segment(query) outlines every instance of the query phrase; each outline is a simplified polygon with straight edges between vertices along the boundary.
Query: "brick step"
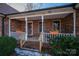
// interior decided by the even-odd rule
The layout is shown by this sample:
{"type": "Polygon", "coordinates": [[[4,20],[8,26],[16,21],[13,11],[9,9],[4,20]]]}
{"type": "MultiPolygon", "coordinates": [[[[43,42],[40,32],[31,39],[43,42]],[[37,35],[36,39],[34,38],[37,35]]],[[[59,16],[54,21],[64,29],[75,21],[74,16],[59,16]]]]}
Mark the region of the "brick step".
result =
{"type": "Polygon", "coordinates": [[[42,51],[43,50],[47,50],[51,49],[51,46],[47,43],[43,43],[42,51]]]}
{"type": "MultiPolygon", "coordinates": [[[[24,48],[29,48],[38,49],[39,51],[39,42],[37,41],[27,41],[24,46],[24,48]]],[[[50,49],[51,48],[49,44],[45,43],[44,42],[42,48],[45,49],[50,49]]]]}
{"type": "Polygon", "coordinates": [[[30,48],[39,49],[39,42],[37,41],[27,41],[24,46],[24,48],[30,48]]]}

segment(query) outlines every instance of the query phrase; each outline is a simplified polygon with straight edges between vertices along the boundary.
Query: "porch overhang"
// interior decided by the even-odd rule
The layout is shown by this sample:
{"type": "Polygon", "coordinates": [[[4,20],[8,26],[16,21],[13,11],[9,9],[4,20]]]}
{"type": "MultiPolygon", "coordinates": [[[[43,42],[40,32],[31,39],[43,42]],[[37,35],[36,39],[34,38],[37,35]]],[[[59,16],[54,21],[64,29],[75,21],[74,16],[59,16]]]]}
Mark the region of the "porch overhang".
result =
{"type": "Polygon", "coordinates": [[[38,11],[29,13],[15,14],[16,15],[12,14],[14,15],[9,15],[7,16],[11,19],[15,19],[28,17],[37,17],[41,16],[54,15],[63,14],[74,13],[76,11],[71,7],[65,7],[67,8],[54,9],[42,11],[38,11]]]}

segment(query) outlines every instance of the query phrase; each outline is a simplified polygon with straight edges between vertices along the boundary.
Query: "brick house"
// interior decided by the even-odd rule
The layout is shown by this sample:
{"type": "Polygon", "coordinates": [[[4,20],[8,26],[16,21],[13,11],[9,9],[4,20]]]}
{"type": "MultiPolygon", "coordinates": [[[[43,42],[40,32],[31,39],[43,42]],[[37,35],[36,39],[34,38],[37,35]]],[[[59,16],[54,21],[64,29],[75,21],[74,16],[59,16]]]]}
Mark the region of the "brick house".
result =
{"type": "Polygon", "coordinates": [[[49,8],[36,10],[24,12],[13,13],[9,14],[0,14],[0,35],[7,35],[15,37],[18,41],[20,39],[32,42],[39,42],[37,41],[42,40],[42,42],[47,43],[47,40],[46,35],[49,35],[51,31],[55,31],[56,30],[60,33],[57,35],[75,35],[73,36],[79,35],[79,8],[78,10],[79,5],[77,4],[70,4],[70,5],[58,7],[49,8]]]}

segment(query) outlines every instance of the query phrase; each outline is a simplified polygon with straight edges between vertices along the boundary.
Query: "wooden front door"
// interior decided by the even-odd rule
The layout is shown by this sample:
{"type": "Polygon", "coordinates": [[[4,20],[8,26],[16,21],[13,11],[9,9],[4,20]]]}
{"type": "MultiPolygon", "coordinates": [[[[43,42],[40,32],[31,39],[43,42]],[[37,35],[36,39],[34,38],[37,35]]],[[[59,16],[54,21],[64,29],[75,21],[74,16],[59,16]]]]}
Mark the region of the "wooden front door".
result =
{"type": "Polygon", "coordinates": [[[28,34],[29,36],[33,35],[33,23],[32,22],[28,22],[28,34]]]}

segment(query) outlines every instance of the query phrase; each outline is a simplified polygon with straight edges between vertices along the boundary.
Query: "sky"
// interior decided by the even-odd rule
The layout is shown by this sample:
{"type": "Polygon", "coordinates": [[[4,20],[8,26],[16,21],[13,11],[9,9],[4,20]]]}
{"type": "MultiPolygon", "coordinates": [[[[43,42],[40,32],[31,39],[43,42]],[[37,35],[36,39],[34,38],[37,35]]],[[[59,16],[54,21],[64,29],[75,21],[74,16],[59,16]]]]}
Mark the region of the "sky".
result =
{"type": "Polygon", "coordinates": [[[46,4],[45,2],[44,5],[40,8],[46,8],[51,7],[55,7],[65,5],[71,4],[69,3],[48,3],[46,4]]]}
{"type": "MultiPolygon", "coordinates": [[[[25,11],[25,4],[27,3],[8,3],[8,5],[9,5],[18,11],[21,12],[25,11]]],[[[62,6],[63,5],[67,5],[71,3],[43,3],[40,5],[40,9],[52,7],[62,6]]]]}

